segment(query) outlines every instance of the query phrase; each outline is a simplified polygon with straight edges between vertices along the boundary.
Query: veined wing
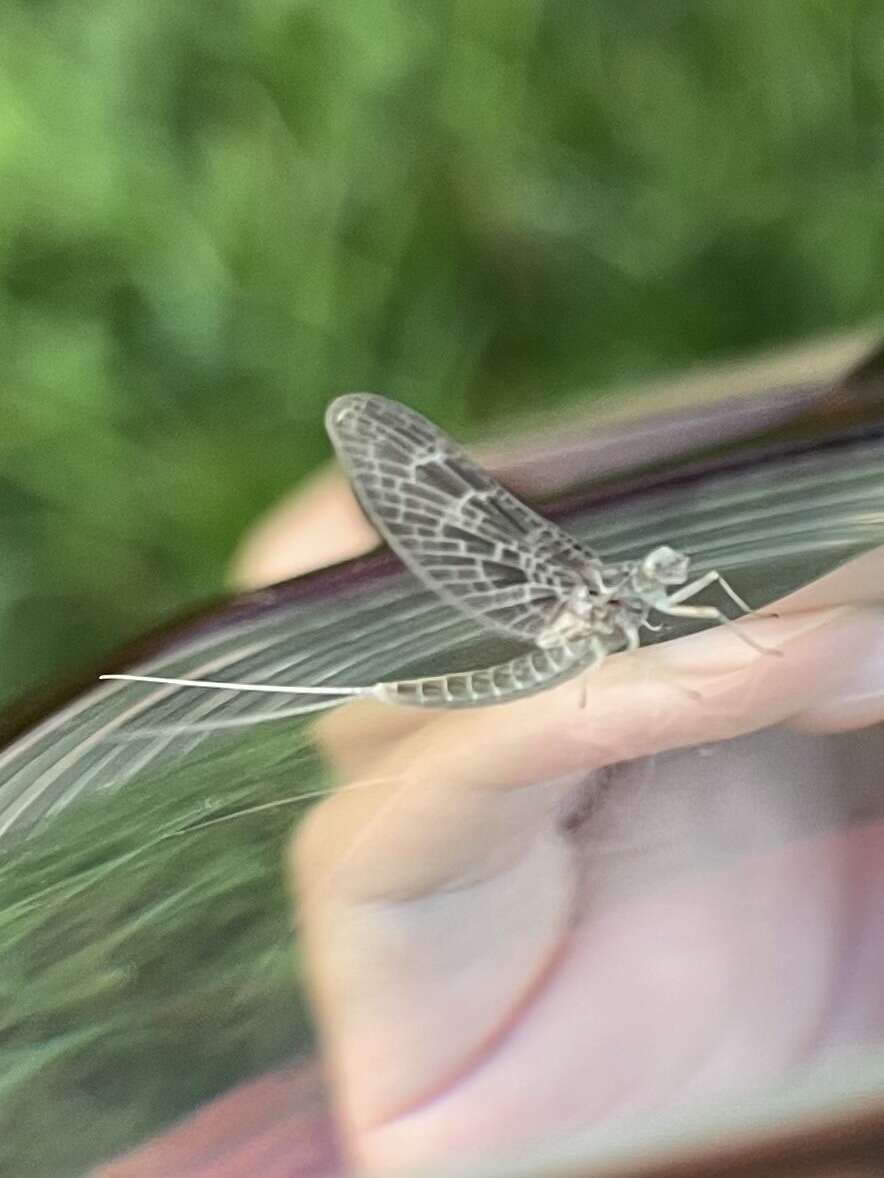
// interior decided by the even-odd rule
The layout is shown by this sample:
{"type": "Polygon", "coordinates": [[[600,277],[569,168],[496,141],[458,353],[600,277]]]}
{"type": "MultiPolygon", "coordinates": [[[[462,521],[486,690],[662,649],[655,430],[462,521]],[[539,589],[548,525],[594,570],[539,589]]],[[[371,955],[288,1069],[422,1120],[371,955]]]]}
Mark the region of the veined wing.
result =
{"type": "Polygon", "coordinates": [[[325,425],[361,505],[391,547],[422,581],[456,607],[511,637],[533,641],[557,614],[572,588],[581,583],[580,570],[589,565],[602,566],[593,553],[515,498],[472,461],[461,448],[420,414],[375,393],[347,394],[330,403],[325,425]]]}

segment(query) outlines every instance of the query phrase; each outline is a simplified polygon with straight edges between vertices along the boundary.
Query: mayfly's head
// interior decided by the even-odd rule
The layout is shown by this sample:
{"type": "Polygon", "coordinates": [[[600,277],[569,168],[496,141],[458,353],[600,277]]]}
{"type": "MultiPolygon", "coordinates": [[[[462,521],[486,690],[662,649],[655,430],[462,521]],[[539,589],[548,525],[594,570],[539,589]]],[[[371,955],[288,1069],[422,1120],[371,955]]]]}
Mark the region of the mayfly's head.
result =
{"type": "Polygon", "coordinates": [[[644,557],[641,563],[641,570],[644,576],[651,580],[663,585],[681,585],[687,581],[689,573],[689,558],[684,554],[668,546],[661,546],[654,549],[644,557]]]}

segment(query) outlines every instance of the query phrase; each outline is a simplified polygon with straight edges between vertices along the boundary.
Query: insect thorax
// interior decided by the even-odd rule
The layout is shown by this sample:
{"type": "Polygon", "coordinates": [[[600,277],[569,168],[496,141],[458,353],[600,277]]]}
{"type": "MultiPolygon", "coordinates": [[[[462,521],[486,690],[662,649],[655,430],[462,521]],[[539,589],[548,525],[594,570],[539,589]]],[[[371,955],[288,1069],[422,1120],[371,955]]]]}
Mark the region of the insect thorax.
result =
{"type": "Polygon", "coordinates": [[[648,615],[667,594],[667,587],[684,582],[689,562],[685,556],[665,546],[652,551],[644,559],[584,569],[582,582],[571,590],[556,616],[537,638],[537,646],[552,647],[560,643],[577,643],[598,639],[607,649],[618,649],[620,645],[633,642],[639,629],[648,622],[648,615]]]}
{"type": "Polygon", "coordinates": [[[573,588],[554,619],[546,626],[536,640],[539,647],[551,647],[563,642],[578,641],[596,636],[608,638],[613,637],[616,631],[618,608],[612,601],[609,594],[603,593],[596,584],[583,583],[573,588]]]}

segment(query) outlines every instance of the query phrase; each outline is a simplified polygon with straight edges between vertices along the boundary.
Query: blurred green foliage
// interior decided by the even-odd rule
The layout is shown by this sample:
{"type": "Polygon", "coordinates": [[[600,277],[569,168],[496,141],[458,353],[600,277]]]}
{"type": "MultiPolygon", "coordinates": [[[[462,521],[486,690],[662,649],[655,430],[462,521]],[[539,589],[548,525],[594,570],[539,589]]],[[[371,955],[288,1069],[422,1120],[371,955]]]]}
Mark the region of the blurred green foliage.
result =
{"type": "Polygon", "coordinates": [[[867,318],[883,306],[884,7],[869,0],[655,0],[149,0],[6,0],[0,9],[0,693],[9,694],[100,654],[140,627],[222,587],[228,555],[250,519],[329,453],[320,422],[325,402],[343,389],[371,388],[405,399],[456,430],[587,389],[867,318]]]}

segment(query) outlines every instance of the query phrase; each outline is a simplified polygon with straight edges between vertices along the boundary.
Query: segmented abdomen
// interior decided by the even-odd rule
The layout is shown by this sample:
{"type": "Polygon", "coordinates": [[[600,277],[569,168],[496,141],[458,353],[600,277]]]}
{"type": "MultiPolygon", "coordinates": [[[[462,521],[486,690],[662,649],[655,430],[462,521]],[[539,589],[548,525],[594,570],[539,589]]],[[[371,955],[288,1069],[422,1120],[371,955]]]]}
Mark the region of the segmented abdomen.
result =
{"type": "Polygon", "coordinates": [[[386,702],[403,706],[451,708],[482,706],[505,702],[543,690],[594,666],[602,656],[596,646],[588,642],[572,643],[545,649],[536,648],[507,662],[479,670],[378,684],[372,690],[372,695],[386,702]]]}

